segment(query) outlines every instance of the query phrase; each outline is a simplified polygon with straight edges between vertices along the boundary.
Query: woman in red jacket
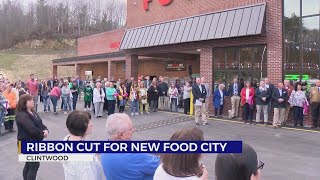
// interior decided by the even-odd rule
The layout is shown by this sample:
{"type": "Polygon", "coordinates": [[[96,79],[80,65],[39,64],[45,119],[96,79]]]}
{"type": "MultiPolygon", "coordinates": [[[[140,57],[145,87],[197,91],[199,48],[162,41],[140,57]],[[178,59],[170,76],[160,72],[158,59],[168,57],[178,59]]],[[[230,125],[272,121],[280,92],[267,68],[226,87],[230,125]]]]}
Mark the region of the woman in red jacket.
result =
{"type": "Polygon", "coordinates": [[[241,93],[241,103],[243,106],[243,119],[245,122],[243,123],[249,124],[248,121],[249,119],[251,125],[252,123],[253,118],[254,104],[254,97],[255,91],[253,87],[251,87],[251,83],[248,81],[247,81],[244,88],[242,88],[241,93]]]}

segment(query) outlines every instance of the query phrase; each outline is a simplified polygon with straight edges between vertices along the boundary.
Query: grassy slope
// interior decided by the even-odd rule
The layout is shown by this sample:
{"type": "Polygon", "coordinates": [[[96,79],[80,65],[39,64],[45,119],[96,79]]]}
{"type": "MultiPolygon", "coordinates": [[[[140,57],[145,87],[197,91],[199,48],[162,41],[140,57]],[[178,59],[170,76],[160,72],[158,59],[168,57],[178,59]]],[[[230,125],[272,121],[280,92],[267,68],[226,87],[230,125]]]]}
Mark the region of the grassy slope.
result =
{"type": "MultiPolygon", "coordinates": [[[[4,74],[4,76],[9,78],[12,82],[19,79],[24,80],[28,79],[30,73],[34,73],[37,78],[42,79],[46,79],[50,77],[52,73],[52,59],[55,59],[67,56],[75,56],[74,51],[68,51],[68,52],[60,50],[58,51],[47,49],[36,50],[28,49],[17,49],[19,50],[5,51],[0,51],[0,73],[4,74]]],[[[58,67],[58,77],[65,77],[70,76],[74,74],[74,67],[58,67]]]]}

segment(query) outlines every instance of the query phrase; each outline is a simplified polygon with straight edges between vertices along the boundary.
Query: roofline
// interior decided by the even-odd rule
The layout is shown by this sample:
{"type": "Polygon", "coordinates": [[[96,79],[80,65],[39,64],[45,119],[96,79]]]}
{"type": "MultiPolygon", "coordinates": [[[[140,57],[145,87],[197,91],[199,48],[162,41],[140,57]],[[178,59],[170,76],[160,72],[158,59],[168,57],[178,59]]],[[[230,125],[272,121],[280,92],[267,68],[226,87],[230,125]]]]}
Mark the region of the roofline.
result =
{"type": "Polygon", "coordinates": [[[78,61],[83,61],[95,59],[99,59],[112,58],[121,57],[125,57],[125,52],[123,51],[117,51],[119,52],[105,53],[101,54],[97,54],[85,56],[79,56],[66,58],[54,59],[52,61],[53,64],[58,63],[62,63],[78,61]]]}

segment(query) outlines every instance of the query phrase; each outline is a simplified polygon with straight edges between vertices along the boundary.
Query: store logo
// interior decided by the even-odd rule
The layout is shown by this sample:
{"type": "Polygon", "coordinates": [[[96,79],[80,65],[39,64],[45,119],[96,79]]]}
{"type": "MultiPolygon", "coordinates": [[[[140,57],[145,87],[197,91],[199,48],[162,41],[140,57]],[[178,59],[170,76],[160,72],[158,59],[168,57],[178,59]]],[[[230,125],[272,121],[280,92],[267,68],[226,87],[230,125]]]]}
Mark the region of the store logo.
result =
{"type": "MultiPolygon", "coordinates": [[[[165,6],[169,5],[174,1],[172,0],[158,0],[159,4],[163,6],[165,6]]],[[[143,0],[143,6],[145,11],[148,11],[149,9],[149,3],[153,1],[151,0],[143,0]]]]}
{"type": "Polygon", "coordinates": [[[120,46],[120,42],[113,42],[109,44],[109,48],[114,49],[118,49],[120,46]]]}

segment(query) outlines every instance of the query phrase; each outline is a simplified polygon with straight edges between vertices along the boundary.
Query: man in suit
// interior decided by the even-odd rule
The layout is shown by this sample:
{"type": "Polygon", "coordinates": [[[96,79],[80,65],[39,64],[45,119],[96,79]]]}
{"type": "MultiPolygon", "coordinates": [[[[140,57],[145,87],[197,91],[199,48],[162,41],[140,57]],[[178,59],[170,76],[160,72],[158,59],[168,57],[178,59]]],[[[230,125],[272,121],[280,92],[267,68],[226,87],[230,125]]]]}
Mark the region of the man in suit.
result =
{"type": "MultiPolygon", "coordinates": [[[[204,85],[205,86],[206,92],[207,93],[205,98],[208,99],[211,94],[210,93],[209,85],[206,81],[204,77],[202,77],[201,80],[201,85],[204,85]]],[[[206,113],[207,118],[208,116],[209,111],[208,113],[209,102],[207,100],[205,104],[206,105],[205,107],[206,113]]]]}
{"type": "Polygon", "coordinates": [[[167,92],[168,94],[168,85],[165,81],[164,83],[164,79],[161,75],[159,78],[160,79],[160,83],[158,87],[159,98],[158,107],[161,110],[169,110],[169,106],[168,104],[169,100],[168,96],[167,92]]]}
{"type": "Polygon", "coordinates": [[[316,86],[311,88],[310,91],[310,96],[311,112],[313,123],[312,127],[310,128],[317,128],[318,124],[319,111],[320,107],[320,80],[317,80],[316,82],[316,86]]]}
{"type": "MultiPolygon", "coordinates": [[[[294,88],[294,87],[290,85],[290,81],[288,80],[284,80],[284,87],[287,91],[288,93],[288,97],[290,97],[292,92],[294,88]]],[[[286,111],[284,121],[283,120],[282,125],[285,125],[287,120],[288,120],[289,115],[291,108],[289,102],[287,101],[286,111]]]]}
{"type": "Polygon", "coordinates": [[[201,114],[204,127],[205,126],[209,126],[209,123],[207,122],[206,109],[206,102],[207,92],[205,86],[201,84],[201,79],[199,78],[196,79],[196,84],[193,84],[192,87],[192,91],[194,98],[193,102],[195,106],[195,119],[196,125],[200,125],[199,121],[200,115],[201,114]]]}
{"type": "Polygon", "coordinates": [[[146,76],[144,82],[145,89],[146,87],[148,89],[150,87],[151,83],[150,76],[146,76]]]}
{"type": "Polygon", "coordinates": [[[233,81],[229,86],[228,93],[231,97],[231,104],[232,108],[229,112],[229,118],[234,118],[238,116],[239,115],[239,111],[240,97],[240,93],[242,89],[242,85],[238,82],[238,78],[236,76],[233,80],[233,81]]]}
{"type": "Polygon", "coordinates": [[[44,102],[43,101],[43,97],[41,96],[44,86],[44,82],[46,81],[42,80],[40,81],[39,79],[38,83],[39,81],[38,86],[38,95],[40,98],[40,103],[44,102]]]}
{"type": "Polygon", "coordinates": [[[284,121],[286,109],[288,97],[288,93],[286,89],[284,89],[284,86],[282,82],[279,82],[277,88],[274,88],[272,95],[272,97],[274,104],[274,112],[273,123],[273,127],[276,128],[280,127],[281,123],[284,121]]]}
{"type": "Polygon", "coordinates": [[[78,95],[77,99],[78,97],[80,101],[81,95],[81,90],[83,87],[83,83],[79,76],[77,75],[76,74],[75,80],[72,82],[75,83],[77,88],[78,95]]]}
{"type": "Polygon", "coordinates": [[[53,75],[47,82],[47,84],[50,90],[53,88],[55,83],[58,83],[57,77],[54,78],[53,75]]]}
{"type": "Polygon", "coordinates": [[[270,114],[271,110],[272,99],[272,95],[273,91],[275,88],[273,84],[271,84],[269,78],[265,78],[264,80],[265,82],[265,86],[269,92],[270,96],[271,97],[267,99],[268,105],[268,114],[270,114]]]}

